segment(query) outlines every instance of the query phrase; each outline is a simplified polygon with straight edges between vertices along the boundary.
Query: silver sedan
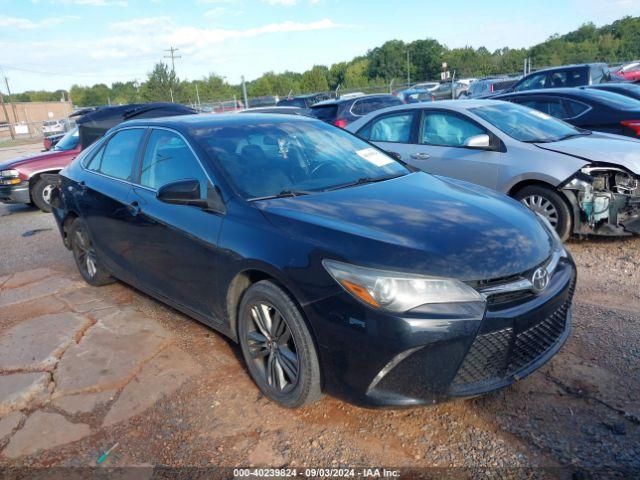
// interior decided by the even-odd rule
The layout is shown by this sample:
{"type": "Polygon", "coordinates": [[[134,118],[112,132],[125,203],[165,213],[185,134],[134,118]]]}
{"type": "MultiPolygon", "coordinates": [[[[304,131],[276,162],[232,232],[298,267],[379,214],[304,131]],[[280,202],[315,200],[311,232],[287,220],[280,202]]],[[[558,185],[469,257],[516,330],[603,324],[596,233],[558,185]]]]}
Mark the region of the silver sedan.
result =
{"type": "Polygon", "coordinates": [[[564,240],[572,234],[623,235],[640,234],[640,140],[579,129],[545,114],[523,106],[495,100],[465,100],[398,106],[376,111],[348,125],[347,129],[418,169],[434,174],[452,177],[478,184],[506,193],[546,217],[564,240]]]}

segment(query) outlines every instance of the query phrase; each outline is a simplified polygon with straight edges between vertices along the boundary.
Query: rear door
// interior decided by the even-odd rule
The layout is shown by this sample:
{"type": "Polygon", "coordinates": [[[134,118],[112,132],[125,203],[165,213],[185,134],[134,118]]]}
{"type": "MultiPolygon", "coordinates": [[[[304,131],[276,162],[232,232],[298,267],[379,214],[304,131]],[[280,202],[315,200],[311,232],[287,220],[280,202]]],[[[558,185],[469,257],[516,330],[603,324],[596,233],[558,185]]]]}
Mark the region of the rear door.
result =
{"type": "Polygon", "coordinates": [[[138,278],[142,286],[178,304],[211,319],[217,284],[217,239],[222,223],[223,215],[204,210],[200,207],[168,204],[156,200],[157,190],[164,185],[180,180],[195,179],[200,182],[201,195],[206,198],[207,190],[213,186],[199,159],[182,134],[169,129],[153,128],[149,136],[136,180],[137,185],[132,188],[132,203],[136,210],[135,232],[132,245],[138,278]]]}
{"type": "Polygon", "coordinates": [[[491,188],[497,188],[499,166],[502,154],[499,150],[500,140],[489,131],[467,116],[461,113],[437,109],[426,109],[421,112],[417,133],[417,142],[410,147],[403,158],[407,158],[408,163],[429,173],[456,178],[485,186],[491,188]],[[472,137],[485,134],[490,137],[492,144],[491,149],[481,149],[465,147],[465,142],[472,137]]]}
{"type": "Polygon", "coordinates": [[[380,115],[376,117],[357,132],[357,135],[374,143],[385,151],[399,154],[401,158],[404,162],[409,163],[410,157],[409,157],[413,150],[412,143],[416,142],[417,119],[419,116],[419,110],[404,110],[380,115]]]}
{"type": "Polygon", "coordinates": [[[89,173],[79,187],[84,193],[78,196],[81,214],[88,226],[93,242],[101,261],[117,276],[124,279],[135,280],[134,258],[131,251],[134,216],[130,207],[131,185],[137,160],[147,128],[132,128],[118,131],[87,161],[85,168],[89,173]]]}

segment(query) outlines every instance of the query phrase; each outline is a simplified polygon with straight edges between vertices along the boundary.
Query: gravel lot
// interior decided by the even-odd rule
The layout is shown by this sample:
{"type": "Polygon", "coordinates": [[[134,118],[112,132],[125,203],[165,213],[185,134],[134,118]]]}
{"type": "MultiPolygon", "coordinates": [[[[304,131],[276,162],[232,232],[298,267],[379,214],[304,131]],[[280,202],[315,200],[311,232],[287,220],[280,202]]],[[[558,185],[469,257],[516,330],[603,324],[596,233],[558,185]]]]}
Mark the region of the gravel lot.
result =
{"type": "MultiPolygon", "coordinates": [[[[574,305],[574,327],[570,339],[558,355],[542,369],[512,387],[484,397],[411,410],[365,410],[326,397],[311,407],[293,411],[282,409],[263,398],[246,373],[238,349],[224,337],[121,283],[107,288],[108,295],[126,297],[129,304],[155,321],[176,337],[176,344],[202,367],[202,371],[142,413],[74,443],[15,460],[0,459],[0,465],[27,466],[93,466],[101,453],[119,443],[103,465],[232,466],[390,466],[404,470],[427,467],[531,467],[535,475],[570,478],[579,470],[634,474],[640,471],[640,257],[640,238],[572,240],[568,245],[578,265],[579,279],[574,305]]],[[[42,267],[58,271],[61,277],[78,278],[70,254],[63,248],[52,217],[26,206],[0,206],[0,275],[42,267]]],[[[36,314],[34,306],[21,306],[15,318],[36,314]]],[[[524,469],[509,471],[517,478],[533,472],[524,469]]],[[[6,327],[7,312],[0,311],[0,330],[6,327]]],[[[81,420],[93,426],[96,420],[90,416],[81,420]]]]}

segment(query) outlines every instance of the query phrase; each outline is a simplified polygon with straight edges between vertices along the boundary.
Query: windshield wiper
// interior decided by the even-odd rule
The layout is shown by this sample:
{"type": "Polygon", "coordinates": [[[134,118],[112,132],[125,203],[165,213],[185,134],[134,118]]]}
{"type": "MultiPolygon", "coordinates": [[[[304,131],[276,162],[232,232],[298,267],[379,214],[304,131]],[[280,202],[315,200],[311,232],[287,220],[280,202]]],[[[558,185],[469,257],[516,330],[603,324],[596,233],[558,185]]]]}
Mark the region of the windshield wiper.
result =
{"type": "Polygon", "coordinates": [[[592,133],[592,132],[588,130],[582,130],[577,132],[565,135],[557,140],[555,141],[560,141],[579,136],[584,136],[593,134],[592,133]]]}
{"type": "Polygon", "coordinates": [[[250,201],[255,201],[272,199],[281,198],[301,196],[316,193],[318,193],[313,191],[299,190],[286,189],[277,194],[270,195],[259,197],[254,197],[247,200],[250,201]]]}
{"type": "Polygon", "coordinates": [[[405,173],[400,173],[402,174],[397,174],[379,177],[361,177],[355,181],[339,185],[326,189],[326,191],[330,191],[366,184],[379,182],[396,178],[406,175],[405,173]]]}

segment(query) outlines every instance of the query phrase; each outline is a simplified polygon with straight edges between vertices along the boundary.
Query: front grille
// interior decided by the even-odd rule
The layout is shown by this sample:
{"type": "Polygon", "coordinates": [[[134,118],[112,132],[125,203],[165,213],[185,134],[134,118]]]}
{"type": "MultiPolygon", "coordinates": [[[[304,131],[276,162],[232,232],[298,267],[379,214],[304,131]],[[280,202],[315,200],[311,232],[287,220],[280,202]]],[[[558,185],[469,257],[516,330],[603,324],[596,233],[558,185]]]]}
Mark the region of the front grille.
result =
{"type": "Polygon", "coordinates": [[[564,304],[549,316],[533,326],[519,332],[509,328],[478,335],[472,344],[452,383],[452,394],[467,394],[471,391],[487,389],[491,384],[498,383],[505,379],[525,370],[538,359],[555,346],[567,328],[567,320],[575,284],[571,285],[568,297],[564,304]]]}

